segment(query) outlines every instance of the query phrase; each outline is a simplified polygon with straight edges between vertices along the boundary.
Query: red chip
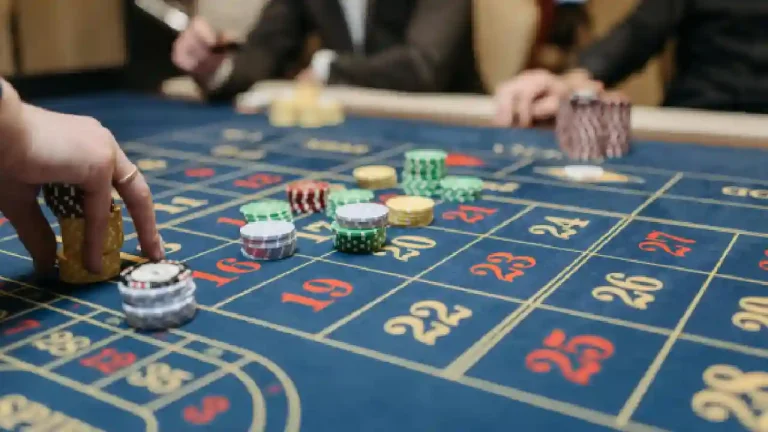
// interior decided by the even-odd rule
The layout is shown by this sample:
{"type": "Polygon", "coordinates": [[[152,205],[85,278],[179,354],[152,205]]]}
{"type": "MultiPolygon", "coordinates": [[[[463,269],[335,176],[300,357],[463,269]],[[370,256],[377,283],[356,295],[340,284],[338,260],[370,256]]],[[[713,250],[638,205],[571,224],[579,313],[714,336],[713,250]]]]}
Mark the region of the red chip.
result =
{"type": "Polygon", "coordinates": [[[299,191],[305,192],[320,191],[326,191],[330,188],[330,184],[326,182],[322,181],[310,180],[299,180],[301,181],[294,182],[287,185],[287,190],[290,194],[290,192],[299,191]]]}

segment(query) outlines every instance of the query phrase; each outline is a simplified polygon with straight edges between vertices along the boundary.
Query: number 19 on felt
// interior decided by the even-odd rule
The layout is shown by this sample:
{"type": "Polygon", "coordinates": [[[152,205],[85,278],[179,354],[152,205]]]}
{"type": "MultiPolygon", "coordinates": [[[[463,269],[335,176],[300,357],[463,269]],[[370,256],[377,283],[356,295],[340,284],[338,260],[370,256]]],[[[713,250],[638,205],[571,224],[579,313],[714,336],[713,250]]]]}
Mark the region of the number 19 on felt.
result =
{"type": "Polygon", "coordinates": [[[319,312],[334,303],[337,299],[345,297],[353,292],[353,288],[351,284],[337,279],[315,279],[304,282],[302,287],[304,291],[312,295],[306,295],[286,292],[282,294],[282,303],[292,303],[302,305],[310,308],[315,312],[319,312]]]}

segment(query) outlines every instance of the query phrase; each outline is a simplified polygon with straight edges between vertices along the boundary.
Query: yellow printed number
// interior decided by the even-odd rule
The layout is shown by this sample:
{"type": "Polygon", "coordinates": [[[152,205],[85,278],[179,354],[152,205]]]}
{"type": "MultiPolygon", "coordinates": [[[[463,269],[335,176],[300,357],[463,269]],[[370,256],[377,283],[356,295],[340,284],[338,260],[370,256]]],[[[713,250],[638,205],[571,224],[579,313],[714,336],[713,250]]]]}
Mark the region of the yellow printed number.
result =
{"type": "Polygon", "coordinates": [[[171,204],[159,203],[154,203],[154,210],[159,211],[166,212],[173,215],[184,212],[191,209],[201,207],[208,204],[208,200],[199,200],[188,198],[182,196],[172,197],[171,204]]]}
{"type": "MultiPolygon", "coordinates": [[[[763,327],[768,328],[768,297],[745,297],[739,300],[740,311],[733,315],[732,320],[733,324],[743,330],[751,332],[755,332],[760,331],[763,327]]],[[[768,394],[765,396],[768,398],[768,394]]]]}
{"type": "Polygon", "coordinates": [[[489,191],[496,192],[509,193],[514,192],[520,188],[520,184],[515,182],[509,182],[501,183],[489,181],[485,181],[483,185],[483,189],[489,191]]]}
{"type": "Polygon", "coordinates": [[[733,416],[749,431],[768,431],[768,416],[764,413],[767,395],[765,390],[768,385],[768,373],[760,371],[752,372],[743,372],[738,368],[731,365],[720,364],[711,366],[704,371],[703,376],[704,383],[708,387],[694,394],[690,405],[697,415],[711,422],[721,423],[733,416]]]}
{"type": "Polygon", "coordinates": [[[454,306],[453,312],[449,312],[448,308],[441,302],[430,300],[414,303],[409,310],[410,314],[392,318],[385,323],[384,328],[387,333],[393,335],[404,335],[410,326],[415,339],[423,344],[431,346],[435,345],[437,339],[450,334],[451,328],[459,325],[460,321],[472,316],[472,311],[464,306],[458,305],[454,306]],[[435,315],[431,321],[426,322],[433,314],[435,315]]]}
{"type": "Polygon", "coordinates": [[[322,220],[308,225],[301,231],[297,231],[297,237],[314,241],[318,244],[328,241],[333,239],[333,231],[330,223],[326,221],[322,220]],[[330,232],[332,235],[320,235],[325,232],[330,232]]]}
{"type": "Polygon", "coordinates": [[[41,403],[31,400],[20,394],[10,394],[0,397],[0,429],[14,431],[52,431],[50,430],[73,432],[104,432],[99,429],[77,419],[71,417],[59,411],[54,410],[41,403]]]}
{"type": "Polygon", "coordinates": [[[549,234],[557,238],[565,240],[569,239],[579,231],[575,228],[585,228],[590,222],[586,220],[561,218],[548,216],[544,219],[553,225],[536,225],[530,228],[529,232],[536,235],[540,235],[549,234]]]}
{"type": "Polygon", "coordinates": [[[374,253],[375,256],[387,256],[390,252],[394,258],[400,261],[407,262],[409,259],[420,255],[419,249],[430,249],[435,247],[437,243],[430,238],[418,236],[400,236],[393,239],[390,245],[386,245],[379,251],[374,253]]]}
{"type": "Polygon", "coordinates": [[[53,356],[60,357],[72,355],[89,347],[92,344],[89,338],[81,336],[76,336],[71,332],[64,331],[57,332],[36,341],[32,344],[39,350],[46,351],[53,356]]]}
{"type": "Polygon", "coordinates": [[[633,308],[641,310],[647,309],[649,303],[654,302],[655,296],[649,292],[657,291],[663,288],[663,282],[657,279],[643,276],[636,276],[628,277],[622,273],[612,273],[606,276],[606,281],[612,285],[608,286],[601,286],[593,289],[592,294],[595,299],[605,302],[612,302],[615,298],[619,298],[627,305],[633,308]]]}
{"type": "Polygon", "coordinates": [[[145,387],[151,392],[155,394],[166,394],[174,391],[181,387],[185,382],[193,379],[193,375],[189,372],[179,369],[173,369],[168,364],[162,363],[153,363],[146,367],[146,373],[138,371],[128,376],[127,381],[130,384],[139,387],[145,387]]]}

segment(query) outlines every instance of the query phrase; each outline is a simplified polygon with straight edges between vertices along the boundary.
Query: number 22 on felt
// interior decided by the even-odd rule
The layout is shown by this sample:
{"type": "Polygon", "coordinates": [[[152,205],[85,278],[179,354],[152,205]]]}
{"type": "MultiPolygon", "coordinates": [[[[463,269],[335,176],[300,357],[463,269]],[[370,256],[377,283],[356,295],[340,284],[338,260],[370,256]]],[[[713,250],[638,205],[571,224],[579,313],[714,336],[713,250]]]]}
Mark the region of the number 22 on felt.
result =
{"type": "Polygon", "coordinates": [[[426,345],[433,346],[438,338],[448,335],[452,329],[458,326],[460,321],[472,317],[472,310],[460,305],[455,305],[452,312],[441,302],[430,300],[425,300],[413,304],[410,308],[410,315],[405,315],[392,318],[385,323],[384,330],[391,335],[402,335],[406,333],[408,328],[412,329],[414,339],[426,345]],[[429,329],[425,331],[428,320],[433,311],[437,317],[428,322],[429,329]]]}

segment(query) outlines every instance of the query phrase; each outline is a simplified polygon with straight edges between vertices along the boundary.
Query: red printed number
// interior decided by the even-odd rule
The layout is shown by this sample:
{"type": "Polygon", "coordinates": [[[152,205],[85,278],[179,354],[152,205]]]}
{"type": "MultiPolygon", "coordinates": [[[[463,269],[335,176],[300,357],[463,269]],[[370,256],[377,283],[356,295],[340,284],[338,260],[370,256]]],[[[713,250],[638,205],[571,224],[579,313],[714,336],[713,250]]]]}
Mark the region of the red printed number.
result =
{"type": "Polygon", "coordinates": [[[611,342],[601,337],[592,335],[579,335],[566,342],[566,335],[562,330],[556,329],[543,341],[545,348],[535,350],[526,356],[526,367],[530,370],[537,373],[547,373],[551,371],[553,365],[558,367],[563,375],[568,381],[581,385],[588,385],[592,376],[600,371],[602,367],[601,362],[614,354],[614,347],[611,342]],[[575,369],[569,356],[576,356],[577,367],[575,369]]]}
{"type": "Polygon", "coordinates": [[[460,219],[469,224],[473,224],[484,219],[488,216],[495,214],[499,209],[493,209],[473,206],[461,205],[457,210],[444,212],[442,216],[444,220],[453,220],[460,219]]]}
{"type": "Polygon", "coordinates": [[[90,357],[81,359],[80,364],[86,367],[94,368],[107,375],[111,374],[121,369],[131,365],[136,361],[136,355],[130,352],[122,353],[113,348],[105,348],[97,355],[90,357]]]}
{"type": "Polygon", "coordinates": [[[0,226],[1,226],[8,222],[8,220],[9,219],[5,218],[0,217],[0,226]]]}
{"type": "MultiPolygon", "coordinates": [[[[768,259],[764,260],[762,260],[759,262],[759,266],[762,270],[767,271],[768,271],[768,259]]],[[[765,250],[764,253],[765,256],[768,257],[768,250],[765,250]]]]}
{"type": "MultiPolygon", "coordinates": [[[[259,263],[250,261],[246,262],[240,262],[233,258],[228,258],[217,261],[217,269],[225,273],[237,274],[239,275],[253,272],[258,270],[262,267],[259,263]]],[[[223,276],[215,275],[210,273],[199,271],[193,271],[193,278],[204,280],[215,283],[217,288],[218,288],[234,280],[238,279],[238,276],[228,278],[223,276]]]]}
{"type": "Polygon", "coordinates": [[[234,183],[235,186],[253,189],[257,189],[262,187],[266,185],[274,184],[282,181],[282,177],[275,175],[265,174],[256,174],[249,177],[245,180],[235,180],[234,183]]]}
{"type": "Polygon", "coordinates": [[[524,275],[524,271],[520,270],[534,267],[537,264],[534,258],[526,256],[515,256],[509,253],[503,252],[496,252],[487,256],[486,261],[489,263],[478,264],[471,267],[470,272],[475,275],[485,276],[491,273],[498,279],[507,282],[511,282],[518,277],[524,275]],[[495,264],[509,264],[506,268],[507,273],[501,268],[505,265],[500,266],[495,264]]]}
{"type": "Polygon", "coordinates": [[[208,396],[202,399],[202,405],[201,409],[191,404],[183,409],[183,418],[189,423],[196,425],[202,425],[211,423],[218,415],[229,410],[230,404],[227,398],[222,396],[208,396]]]}
{"type": "Polygon", "coordinates": [[[3,335],[9,336],[23,332],[23,331],[38,328],[42,325],[38,321],[34,320],[23,320],[17,325],[13,327],[7,329],[3,331],[3,335]]]}
{"type": "Polygon", "coordinates": [[[203,178],[212,177],[215,173],[214,169],[208,168],[192,168],[185,170],[185,175],[189,177],[196,178],[203,178]]]}
{"type": "Polygon", "coordinates": [[[224,217],[220,217],[217,219],[217,223],[232,225],[239,227],[241,227],[245,225],[247,223],[243,220],[241,220],[224,217]]]}
{"type": "Polygon", "coordinates": [[[334,279],[314,279],[303,283],[303,290],[314,294],[323,294],[331,298],[324,300],[291,293],[282,293],[282,303],[295,303],[310,307],[312,308],[314,312],[319,312],[335,302],[335,299],[345,297],[353,292],[353,287],[349,283],[334,279]]]}
{"type": "Polygon", "coordinates": [[[687,252],[691,251],[691,248],[681,245],[684,244],[695,244],[695,240],[672,236],[659,231],[653,231],[647,236],[645,240],[639,244],[639,248],[644,251],[654,252],[660,249],[671,255],[679,257],[684,257],[687,252]],[[668,240],[672,242],[671,246],[668,242],[668,240]]]}

